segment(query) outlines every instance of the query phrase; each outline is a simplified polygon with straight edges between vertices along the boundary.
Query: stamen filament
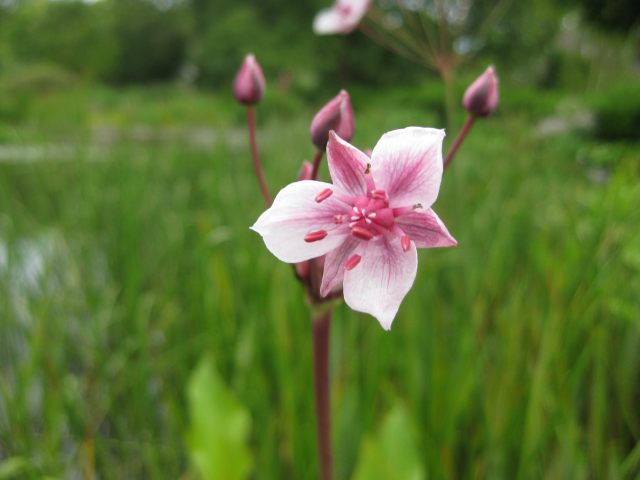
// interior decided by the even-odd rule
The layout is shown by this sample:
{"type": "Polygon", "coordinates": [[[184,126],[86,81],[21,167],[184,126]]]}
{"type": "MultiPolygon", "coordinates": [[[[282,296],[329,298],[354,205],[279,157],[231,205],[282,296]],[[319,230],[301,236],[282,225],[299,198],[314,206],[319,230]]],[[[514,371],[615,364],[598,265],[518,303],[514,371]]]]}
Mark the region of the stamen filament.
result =
{"type": "Polygon", "coordinates": [[[386,200],[387,198],[386,192],[383,190],[377,190],[373,189],[375,190],[371,190],[371,196],[372,198],[377,199],[386,200]]]}
{"type": "Polygon", "coordinates": [[[393,208],[393,213],[394,217],[396,217],[408,214],[414,212],[414,207],[400,207],[396,208],[393,208]]]}

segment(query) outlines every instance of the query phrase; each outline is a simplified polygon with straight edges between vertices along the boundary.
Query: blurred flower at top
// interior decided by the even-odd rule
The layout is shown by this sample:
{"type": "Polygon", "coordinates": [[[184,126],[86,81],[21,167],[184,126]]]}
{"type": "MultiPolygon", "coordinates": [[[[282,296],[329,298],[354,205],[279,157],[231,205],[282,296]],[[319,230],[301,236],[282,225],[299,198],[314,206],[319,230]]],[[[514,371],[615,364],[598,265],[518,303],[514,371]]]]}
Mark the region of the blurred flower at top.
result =
{"type": "Polygon", "coordinates": [[[320,11],[316,16],[313,23],[313,29],[316,34],[324,35],[329,34],[349,34],[356,28],[366,13],[370,4],[370,0],[337,0],[332,7],[320,11]]]}
{"type": "Polygon", "coordinates": [[[310,130],[310,134],[312,142],[318,149],[324,151],[326,147],[329,136],[329,132],[333,130],[342,138],[347,141],[351,140],[353,136],[355,128],[355,122],[354,115],[348,92],[342,89],[339,94],[322,107],[314,117],[311,124],[310,130]]]}
{"type": "Polygon", "coordinates": [[[499,98],[498,85],[498,80],[494,70],[493,66],[489,66],[480,77],[479,77],[466,89],[463,99],[463,105],[466,110],[473,115],[483,117],[490,115],[497,107],[499,98]]]}
{"type": "Polygon", "coordinates": [[[247,105],[254,105],[260,102],[266,88],[266,82],[261,68],[253,54],[247,54],[235,78],[233,89],[236,100],[241,103],[247,105]]]}

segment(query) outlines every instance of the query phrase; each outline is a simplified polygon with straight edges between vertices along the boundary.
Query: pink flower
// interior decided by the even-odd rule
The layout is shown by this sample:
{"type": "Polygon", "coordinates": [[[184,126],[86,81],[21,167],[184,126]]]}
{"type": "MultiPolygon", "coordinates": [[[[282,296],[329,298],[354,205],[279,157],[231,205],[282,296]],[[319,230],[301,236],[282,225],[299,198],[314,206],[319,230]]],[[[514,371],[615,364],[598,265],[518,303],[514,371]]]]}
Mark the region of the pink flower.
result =
{"type": "Polygon", "coordinates": [[[265,79],[261,68],[253,54],[247,54],[235,78],[233,88],[234,95],[237,101],[246,105],[254,105],[260,102],[265,91],[266,87],[265,79]]]}
{"type": "Polygon", "coordinates": [[[475,80],[466,90],[463,99],[463,105],[466,110],[473,115],[483,117],[490,115],[497,108],[499,96],[498,89],[498,80],[494,70],[493,66],[489,66],[482,75],[475,80]]]}
{"type": "Polygon", "coordinates": [[[333,6],[328,9],[322,10],[316,15],[313,25],[313,29],[316,34],[349,34],[356,28],[366,13],[370,4],[370,0],[336,0],[333,6]]]}
{"type": "Polygon", "coordinates": [[[295,263],[326,255],[320,295],[326,296],[342,283],[345,301],[352,309],[371,314],[388,330],[404,297],[414,282],[417,269],[417,248],[446,247],[458,244],[431,207],[437,197],[443,171],[442,148],[444,130],[410,127],[385,133],[372,151],[371,159],[331,131],[327,147],[328,165],[333,184],[309,180],[298,181],[287,186],[278,193],[271,207],[260,216],[252,228],[262,236],[268,249],[279,259],[288,263],[295,263]]]}
{"type": "Polygon", "coordinates": [[[355,127],[355,121],[352,107],[349,95],[345,90],[341,90],[338,95],[331,100],[323,107],[318,112],[313,119],[310,128],[310,134],[312,142],[318,149],[325,151],[330,131],[333,130],[342,138],[347,141],[351,140],[353,136],[355,127]]]}

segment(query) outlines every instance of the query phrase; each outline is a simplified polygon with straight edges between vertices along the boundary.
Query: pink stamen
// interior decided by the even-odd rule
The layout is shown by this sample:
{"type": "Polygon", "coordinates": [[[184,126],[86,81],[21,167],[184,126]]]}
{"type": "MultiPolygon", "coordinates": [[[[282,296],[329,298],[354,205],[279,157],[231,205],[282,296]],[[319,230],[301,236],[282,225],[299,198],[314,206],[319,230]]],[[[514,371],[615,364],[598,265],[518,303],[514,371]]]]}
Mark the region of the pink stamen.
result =
{"type": "Polygon", "coordinates": [[[404,215],[411,213],[415,210],[413,207],[398,207],[392,209],[394,217],[395,216],[396,217],[404,215]]]}
{"type": "Polygon", "coordinates": [[[346,262],[345,261],[344,268],[349,271],[356,267],[359,263],[361,260],[361,256],[357,254],[353,254],[346,262]]]}
{"type": "Polygon", "coordinates": [[[325,230],[317,230],[319,231],[315,231],[309,232],[306,236],[305,234],[304,240],[309,243],[318,241],[324,239],[328,234],[329,233],[325,230]]]}
{"type": "Polygon", "coordinates": [[[375,184],[373,179],[370,173],[370,166],[368,166],[366,171],[365,172],[365,178],[366,186],[368,191],[372,191],[375,190],[375,184]]]}
{"type": "Polygon", "coordinates": [[[410,249],[411,241],[409,236],[407,235],[403,235],[401,238],[401,245],[404,252],[406,252],[410,249]]]}
{"type": "Polygon", "coordinates": [[[371,197],[375,199],[386,200],[387,196],[385,191],[383,190],[372,190],[371,193],[371,197]]]}
{"type": "Polygon", "coordinates": [[[333,193],[334,192],[330,189],[329,188],[322,190],[315,198],[315,202],[319,203],[325,200],[330,197],[333,193]]]}
{"type": "Polygon", "coordinates": [[[358,226],[354,226],[351,231],[354,236],[363,240],[370,240],[373,238],[374,234],[369,230],[363,227],[358,226]]]}

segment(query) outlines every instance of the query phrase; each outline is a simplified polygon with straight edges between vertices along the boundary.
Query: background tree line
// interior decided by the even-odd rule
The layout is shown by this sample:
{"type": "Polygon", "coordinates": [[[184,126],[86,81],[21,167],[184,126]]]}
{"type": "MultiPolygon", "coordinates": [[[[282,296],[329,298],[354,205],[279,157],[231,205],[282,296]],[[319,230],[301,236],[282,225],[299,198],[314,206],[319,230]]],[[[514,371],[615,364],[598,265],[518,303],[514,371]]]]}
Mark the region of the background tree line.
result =
{"type": "MultiPolygon", "coordinates": [[[[102,0],[88,3],[77,0],[0,0],[0,68],[4,71],[19,63],[49,62],[85,78],[116,84],[138,83],[170,80],[181,77],[211,88],[228,84],[243,55],[248,51],[256,52],[269,76],[285,87],[291,86],[303,93],[316,91],[322,84],[332,88],[347,81],[375,84],[408,80],[424,73],[421,69],[379,48],[360,34],[341,37],[316,37],[310,29],[314,14],[330,0],[312,0],[301,2],[282,0],[102,0]]],[[[563,14],[570,8],[580,7],[587,17],[610,31],[625,33],[637,28],[640,6],[634,0],[568,0],[559,3],[548,0],[532,0],[528,2],[500,1],[476,0],[460,3],[467,13],[459,27],[462,34],[460,47],[514,64],[530,62],[532,55],[538,60],[541,53],[554,58],[553,41],[563,14]]]]}

